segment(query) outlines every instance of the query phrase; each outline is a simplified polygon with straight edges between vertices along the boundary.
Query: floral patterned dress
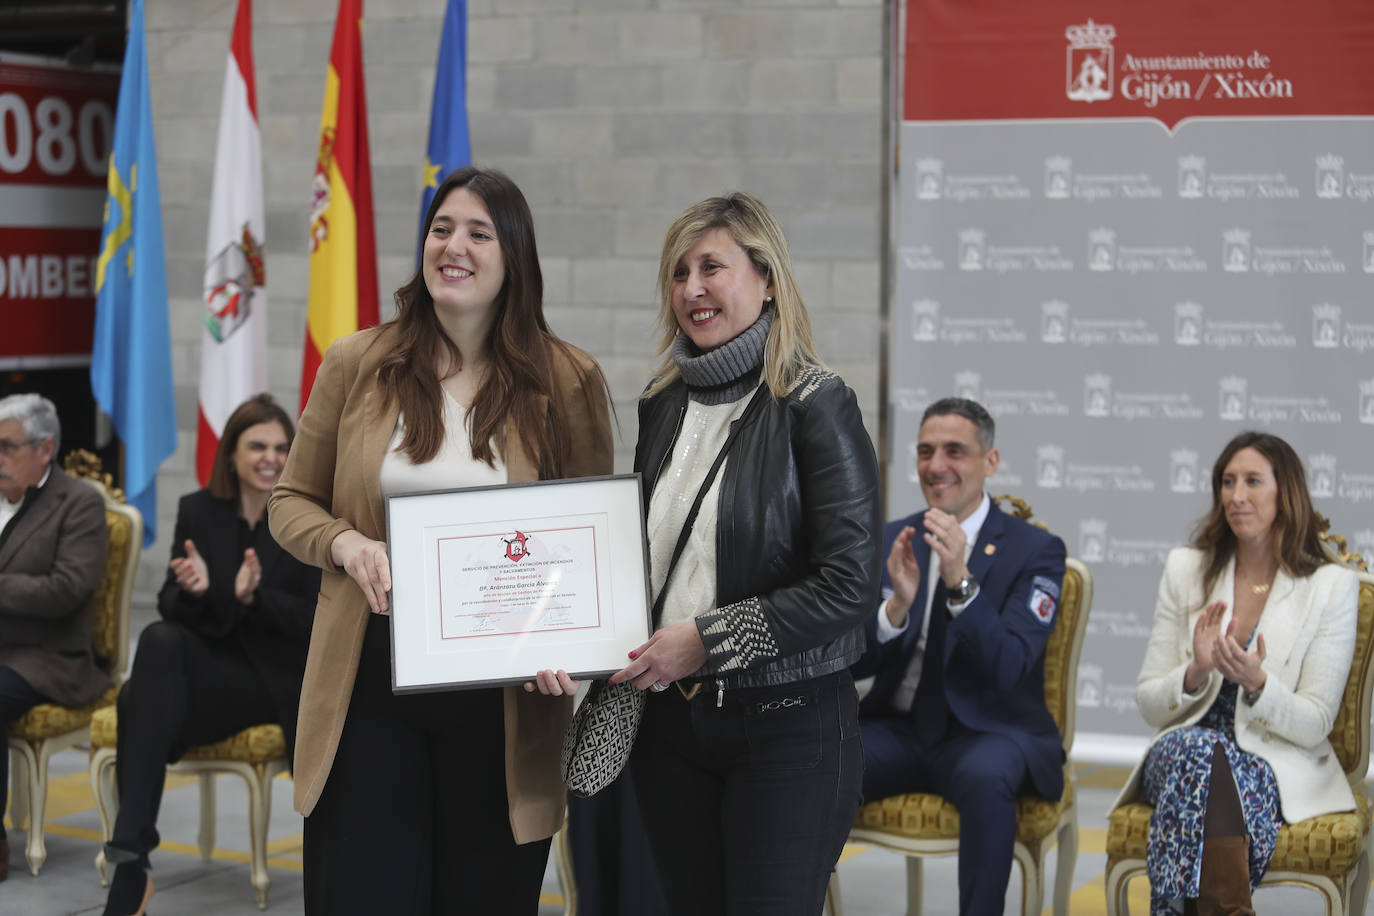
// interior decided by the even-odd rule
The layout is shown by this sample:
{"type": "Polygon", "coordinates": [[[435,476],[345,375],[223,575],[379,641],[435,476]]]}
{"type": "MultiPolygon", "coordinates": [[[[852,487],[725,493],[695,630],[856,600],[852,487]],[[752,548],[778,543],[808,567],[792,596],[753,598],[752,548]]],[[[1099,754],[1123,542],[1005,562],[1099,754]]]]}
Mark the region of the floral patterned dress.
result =
{"type": "Polygon", "coordinates": [[[1238,685],[1227,679],[1211,707],[1198,723],[1166,734],[1150,748],[1143,775],[1146,796],[1155,809],[1150,824],[1147,859],[1152,916],[1168,916],[1182,911],[1180,898],[1195,898],[1199,891],[1204,826],[1214,745],[1221,742],[1236,783],[1250,840],[1249,863],[1252,890],[1259,885],[1275,849],[1281,820],[1278,789],[1274,774],[1267,761],[1238,747],[1234,730],[1238,685]]]}

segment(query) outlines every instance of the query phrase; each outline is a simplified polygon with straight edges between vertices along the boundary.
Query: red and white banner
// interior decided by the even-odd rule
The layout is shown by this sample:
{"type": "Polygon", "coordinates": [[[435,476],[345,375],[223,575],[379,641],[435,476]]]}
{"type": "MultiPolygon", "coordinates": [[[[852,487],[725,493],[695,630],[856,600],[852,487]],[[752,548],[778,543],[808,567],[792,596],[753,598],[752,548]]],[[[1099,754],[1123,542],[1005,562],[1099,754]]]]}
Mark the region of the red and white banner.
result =
{"type": "Polygon", "coordinates": [[[251,0],[239,0],[224,82],[207,238],[196,466],[201,485],[208,483],[220,435],[229,416],[238,405],[267,387],[266,352],[267,299],[265,285],[262,170],[251,37],[251,0]]]}
{"type": "Polygon", "coordinates": [[[0,326],[8,329],[0,337],[0,362],[7,366],[33,368],[88,362],[94,317],[94,263],[99,247],[107,158],[113,132],[113,114],[120,76],[115,71],[78,71],[33,58],[0,55],[0,326]]]}

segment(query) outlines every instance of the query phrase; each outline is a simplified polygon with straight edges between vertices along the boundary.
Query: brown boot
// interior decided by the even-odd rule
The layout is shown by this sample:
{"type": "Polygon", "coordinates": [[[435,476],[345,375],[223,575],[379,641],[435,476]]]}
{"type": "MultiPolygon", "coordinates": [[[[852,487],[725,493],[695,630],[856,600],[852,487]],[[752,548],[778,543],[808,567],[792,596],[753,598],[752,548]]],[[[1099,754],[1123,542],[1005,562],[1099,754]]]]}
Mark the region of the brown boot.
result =
{"type": "MultiPolygon", "coordinates": [[[[4,881],[8,875],[8,868],[9,846],[7,837],[0,835],[0,881],[4,881]]],[[[6,749],[5,753],[9,753],[6,749]]]]}
{"type": "Polygon", "coordinates": [[[1245,834],[1219,837],[1209,837],[1204,841],[1199,890],[1196,906],[1197,916],[1255,916],[1251,895],[1248,856],[1249,839],[1245,834]]]}

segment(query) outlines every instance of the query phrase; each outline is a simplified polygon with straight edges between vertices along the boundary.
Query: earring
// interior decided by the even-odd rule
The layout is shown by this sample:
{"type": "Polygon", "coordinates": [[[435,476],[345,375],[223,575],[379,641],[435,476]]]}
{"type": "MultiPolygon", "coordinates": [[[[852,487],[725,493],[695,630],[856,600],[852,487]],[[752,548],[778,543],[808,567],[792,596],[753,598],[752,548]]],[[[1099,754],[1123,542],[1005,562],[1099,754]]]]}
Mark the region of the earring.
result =
{"type": "Polygon", "coordinates": [[[763,301],[764,306],[770,306],[774,304],[774,298],[770,296],[771,297],[766,297],[763,301]]]}

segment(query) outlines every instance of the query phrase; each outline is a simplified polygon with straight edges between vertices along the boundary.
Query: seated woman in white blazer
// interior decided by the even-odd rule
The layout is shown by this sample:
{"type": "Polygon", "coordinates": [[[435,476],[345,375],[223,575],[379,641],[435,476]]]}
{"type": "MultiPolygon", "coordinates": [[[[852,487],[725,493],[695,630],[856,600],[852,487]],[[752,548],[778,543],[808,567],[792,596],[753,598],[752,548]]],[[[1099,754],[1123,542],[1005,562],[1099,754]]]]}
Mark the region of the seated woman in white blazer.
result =
{"type": "Polygon", "coordinates": [[[1136,767],[1116,805],[1147,799],[1153,806],[1147,857],[1153,913],[1254,914],[1250,899],[1273,853],[1280,824],[1356,807],[1345,776],[1328,742],[1352,658],[1357,622],[1358,579],[1352,571],[1325,560],[1301,462],[1287,442],[1268,433],[1244,432],[1227,444],[1212,470],[1212,509],[1199,523],[1192,546],[1170,552],[1159,589],[1153,627],[1137,687],[1137,703],[1146,721],[1159,730],[1144,761],[1136,767]]]}

